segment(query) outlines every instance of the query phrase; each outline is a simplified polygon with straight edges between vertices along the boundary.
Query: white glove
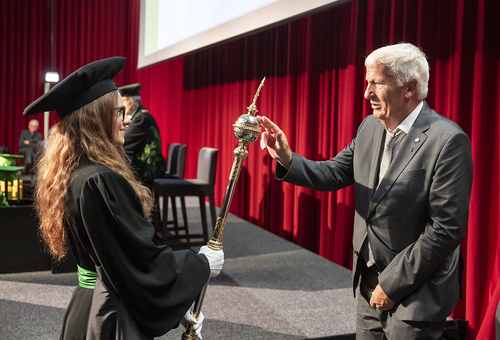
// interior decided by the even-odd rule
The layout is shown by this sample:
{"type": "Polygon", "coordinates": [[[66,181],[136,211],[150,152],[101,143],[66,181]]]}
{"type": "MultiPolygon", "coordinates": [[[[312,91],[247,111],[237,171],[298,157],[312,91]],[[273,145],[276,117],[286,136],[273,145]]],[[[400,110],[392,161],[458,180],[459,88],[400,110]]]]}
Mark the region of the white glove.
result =
{"type": "Polygon", "coordinates": [[[204,316],[201,310],[199,315],[198,320],[191,314],[194,304],[193,302],[193,304],[188,310],[184,316],[181,321],[181,324],[187,329],[190,324],[193,325],[193,330],[195,331],[196,339],[201,340],[202,340],[201,332],[202,328],[202,324],[204,320],[204,316]]]}
{"type": "Polygon", "coordinates": [[[202,246],[199,251],[198,254],[204,254],[208,260],[211,272],[210,277],[214,277],[218,275],[221,271],[223,266],[224,260],[224,254],[222,249],[218,251],[213,250],[211,249],[207,246],[202,246]]]}

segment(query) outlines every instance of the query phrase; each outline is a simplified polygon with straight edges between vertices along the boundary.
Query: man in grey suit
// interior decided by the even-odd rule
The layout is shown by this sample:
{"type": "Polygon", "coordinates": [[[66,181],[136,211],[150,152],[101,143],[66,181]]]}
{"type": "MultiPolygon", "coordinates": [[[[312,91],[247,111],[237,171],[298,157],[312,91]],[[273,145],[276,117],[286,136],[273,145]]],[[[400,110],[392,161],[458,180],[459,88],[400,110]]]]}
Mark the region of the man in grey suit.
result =
{"type": "Polygon", "coordinates": [[[446,318],[452,313],[460,297],[463,264],[460,247],[466,231],[472,182],[472,161],[470,140],[457,124],[431,110],[425,101],[429,76],[429,67],[424,53],[412,44],[402,43],[381,48],[371,53],[365,61],[367,86],[364,96],[370,102],[374,113],[362,121],[356,136],[347,147],[330,160],[319,162],[308,160],[291,151],[285,135],[280,128],[266,117],[258,117],[265,130],[262,135],[261,144],[276,161],[276,178],[298,185],[322,191],[338,190],[354,183],[356,206],[353,239],[353,288],[360,287],[357,311],[357,339],[439,339],[443,332],[446,318]]]}

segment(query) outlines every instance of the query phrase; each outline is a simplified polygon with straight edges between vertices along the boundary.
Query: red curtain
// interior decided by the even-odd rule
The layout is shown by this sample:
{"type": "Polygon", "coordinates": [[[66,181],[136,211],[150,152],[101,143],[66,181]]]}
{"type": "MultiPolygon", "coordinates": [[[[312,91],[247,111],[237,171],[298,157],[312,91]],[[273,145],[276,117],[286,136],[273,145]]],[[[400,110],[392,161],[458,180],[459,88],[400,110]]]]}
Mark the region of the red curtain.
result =
{"type": "MultiPolygon", "coordinates": [[[[0,146],[8,146],[13,153],[17,153],[20,130],[26,129],[28,120],[24,119],[21,114],[26,106],[44,92],[44,73],[50,69],[50,10],[45,1],[22,1],[18,2],[10,1],[1,1],[0,6],[0,51],[1,55],[0,70],[0,146]],[[45,40],[48,43],[37,43],[45,40]],[[37,18],[44,18],[46,22],[37,18]]],[[[43,118],[37,118],[43,122],[43,118]]]]}
{"type": "MultiPolygon", "coordinates": [[[[198,150],[205,145],[219,149],[216,195],[216,203],[222,201],[234,157],[232,153],[237,144],[232,125],[250,103],[261,79],[266,76],[265,85],[257,102],[259,113],[272,119],[285,131],[293,150],[311,159],[321,160],[331,158],[352,139],[360,122],[371,110],[363,95],[364,85],[364,57],[374,49],[384,45],[405,41],[421,46],[428,56],[431,69],[428,103],[439,113],[456,121],[471,138],[475,171],[468,234],[462,245],[466,263],[464,298],[452,316],[469,320],[469,339],[494,339],[494,315],[500,296],[499,276],[499,197],[500,31],[496,22],[500,14],[500,3],[496,0],[354,0],[296,20],[140,70],[136,70],[140,0],[76,1],[54,0],[54,49],[53,68],[64,77],[77,68],[94,60],[116,55],[127,56],[127,65],[115,80],[119,85],[141,82],[143,103],[154,115],[160,127],[164,154],[172,142],[187,143],[186,177],[196,177],[198,150]]],[[[352,228],[355,194],[351,188],[332,193],[321,193],[273,180],[275,166],[267,154],[259,149],[258,142],[251,144],[230,210],[237,215],[348,268],[352,261],[352,228]]],[[[50,69],[50,0],[0,1],[1,52],[0,73],[0,143],[17,152],[17,138],[29,119],[21,116],[24,107],[43,93],[43,74],[50,69]]],[[[58,120],[52,112],[50,124],[58,120]]]]}

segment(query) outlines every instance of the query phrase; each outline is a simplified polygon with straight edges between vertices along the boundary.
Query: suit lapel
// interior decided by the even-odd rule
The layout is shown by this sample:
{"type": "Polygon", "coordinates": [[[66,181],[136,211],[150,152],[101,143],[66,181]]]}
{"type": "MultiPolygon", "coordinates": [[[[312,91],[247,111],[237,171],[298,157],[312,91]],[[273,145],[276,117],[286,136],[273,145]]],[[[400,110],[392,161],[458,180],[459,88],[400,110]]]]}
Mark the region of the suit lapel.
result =
{"type": "MultiPolygon", "coordinates": [[[[373,212],[375,208],[385,196],[400,175],[427,139],[425,132],[429,127],[429,120],[432,112],[425,101],[422,109],[409,132],[402,142],[401,148],[389,167],[385,176],[380,184],[376,189],[370,203],[367,216],[369,217],[373,212]]],[[[379,165],[377,165],[375,174],[378,173],[379,165]]],[[[373,171],[370,175],[370,180],[374,176],[373,171]]],[[[377,184],[375,182],[374,187],[375,188],[377,184]]],[[[379,147],[379,155],[381,151],[379,147]]],[[[377,157],[377,164],[379,163],[377,157]]]]}
{"type": "Polygon", "coordinates": [[[372,153],[371,166],[369,178],[370,192],[369,198],[371,199],[374,194],[377,187],[378,175],[380,167],[380,156],[383,148],[382,143],[384,139],[383,138],[385,131],[383,124],[379,123],[374,130],[374,135],[372,149],[372,153]]]}

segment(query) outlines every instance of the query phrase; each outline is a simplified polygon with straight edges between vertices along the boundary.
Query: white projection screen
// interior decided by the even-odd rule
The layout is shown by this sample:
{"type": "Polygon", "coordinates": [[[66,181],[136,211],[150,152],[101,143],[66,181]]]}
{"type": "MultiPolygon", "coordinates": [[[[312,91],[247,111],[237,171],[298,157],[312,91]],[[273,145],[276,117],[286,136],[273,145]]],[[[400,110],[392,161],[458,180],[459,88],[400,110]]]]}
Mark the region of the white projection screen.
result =
{"type": "Polygon", "coordinates": [[[139,49],[138,68],[142,68],[198,49],[219,42],[295,17],[321,9],[326,6],[342,3],[349,0],[141,0],[139,49]]]}

